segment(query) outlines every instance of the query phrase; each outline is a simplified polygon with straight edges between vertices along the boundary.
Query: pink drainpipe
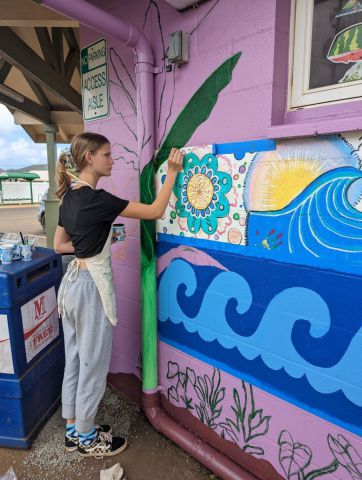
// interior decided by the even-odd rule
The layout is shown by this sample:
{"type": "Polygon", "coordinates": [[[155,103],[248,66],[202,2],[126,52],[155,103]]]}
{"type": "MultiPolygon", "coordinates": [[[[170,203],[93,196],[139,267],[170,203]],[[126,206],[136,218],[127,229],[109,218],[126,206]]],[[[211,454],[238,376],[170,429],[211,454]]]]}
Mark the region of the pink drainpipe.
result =
{"type": "MultiPolygon", "coordinates": [[[[144,115],[137,115],[138,149],[140,160],[140,168],[141,172],[153,156],[155,139],[154,132],[154,88],[153,84],[154,66],[154,56],[150,45],[143,32],[135,26],[116,17],[89,3],[85,0],[32,0],[78,21],[83,24],[105,35],[110,36],[134,50],[135,54],[135,68],[137,76],[137,111],[144,115]],[[150,141],[142,149],[142,142],[143,138],[147,139],[151,135],[150,141]]],[[[160,403],[158,393],[148,393],[144,392],[142,398],[143,409],[148,419],[157,432],[162,433],[205,466],[224,480],[255,480],[254,476],[247,472],[234,462],[209,445],[200,438],[180,425],[163,410],[160,403]]]]}

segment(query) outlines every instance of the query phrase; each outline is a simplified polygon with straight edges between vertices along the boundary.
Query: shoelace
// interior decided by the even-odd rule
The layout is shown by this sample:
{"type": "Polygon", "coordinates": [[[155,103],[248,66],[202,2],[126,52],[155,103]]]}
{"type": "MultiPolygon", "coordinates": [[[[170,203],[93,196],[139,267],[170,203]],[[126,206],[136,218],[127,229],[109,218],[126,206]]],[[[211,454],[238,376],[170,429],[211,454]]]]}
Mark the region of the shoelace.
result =
{"type": "MultiPolygon", "coordinates": [[[[100,440],[98,447],[107,447],[107,444],[112,443],[112,434],[107,433],[103,431],[101,432],[99,432],[97,440],[100,440]]],[[[104,455],[105,454],[99,453],[101,454],[94,455],[94,458],[99,460],[103,459],[104,455]]]]}
{"type": "Polygon", "coordinates": [[[102,431],[100,432],[99,433],[99,438],[103,441],[108,443],[112,443],[112,434],[111,434],[107,432],[102,431]]]}

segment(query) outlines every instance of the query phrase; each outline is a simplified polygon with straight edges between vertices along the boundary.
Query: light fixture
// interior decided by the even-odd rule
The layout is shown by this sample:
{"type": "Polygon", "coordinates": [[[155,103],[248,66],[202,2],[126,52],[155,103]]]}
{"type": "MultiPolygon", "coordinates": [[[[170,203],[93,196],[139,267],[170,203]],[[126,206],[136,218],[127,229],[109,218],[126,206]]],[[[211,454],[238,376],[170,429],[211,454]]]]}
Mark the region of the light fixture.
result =
{"type": "Polygon", "coordinates": [[[201,0],[197,1],[193,0],[165,0],[166,2],[175,8],[179,11],[182,11],[192,7],[197,7],[200,6],[198,5],[208,0],[201,0]]]}
{"type": "Polygon", "coordinates": [[[4,94],[5,95],[9,98],[20,103],[23,103],[25,99],[24,96],[23,96],[12,89],[2,84],[0,84],[0,93],[4,94]]]}

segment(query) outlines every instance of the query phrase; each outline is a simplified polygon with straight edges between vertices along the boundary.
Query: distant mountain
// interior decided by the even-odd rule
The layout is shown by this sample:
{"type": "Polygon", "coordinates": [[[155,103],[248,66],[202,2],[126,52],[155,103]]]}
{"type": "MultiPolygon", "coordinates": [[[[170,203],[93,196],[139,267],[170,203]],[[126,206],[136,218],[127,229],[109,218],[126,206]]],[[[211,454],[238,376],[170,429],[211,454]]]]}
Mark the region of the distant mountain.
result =
{"type": "Polygon", "coordinates": [[[36,164],[25,167],[24,167],[17,169],[11,169],[5,170],[8,172],[12,172],[21,173],[33,171],[46,171],[48,168],[47,164],[36,164]]]}

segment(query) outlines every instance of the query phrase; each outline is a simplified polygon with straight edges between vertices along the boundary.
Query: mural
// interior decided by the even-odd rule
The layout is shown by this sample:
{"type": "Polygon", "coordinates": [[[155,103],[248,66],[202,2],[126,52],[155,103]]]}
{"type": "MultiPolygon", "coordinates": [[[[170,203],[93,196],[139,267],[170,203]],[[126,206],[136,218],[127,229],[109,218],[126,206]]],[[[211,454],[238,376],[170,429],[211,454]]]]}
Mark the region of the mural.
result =
{"type": "Polygon", "coordinates": [[[199,420],[213,430],[218,430],[221,437],[230,439],[235,443],[242,447],[242,450],[253,455],[264,455],[264,449],[254,444],[257,438],[268,433],[270,416],[263,416],[263,409],[256,410],[252,386],[242,382],[242,401],[238,390],[234,387],[233,392],[234,405],[231,407],[233,412],[232,418],[226,417],[223,422],[221,419],[226,388],[221,386],[221,377],[220,370],[214,368],[212,376],[206,374],[202,376],[196,375],[194,369],[187,367],[183,373],[177,363],[169,361],[168,366],[167,378],[173,381],[174,385],[168,388],[167,393],[169,401],[181,402],[189,410],[195,410],[199,420]]]}
{"type": "Polygon", "coordinates": [[[257,250],[264,246],[261,242],[270,231],[277,229],[283,234],[283,246],[269,253],[275,259],[359,273],[361,265],[361,228],[362,215],[358,205],[362,191],[361,170],[361,160],[358,148],[360,143],[357,134],[348,139],[336,136],[322,138],[317,141],[310,139],[280,144],[276,152],[256,155],[249,173],[245,195],[247,209],[249,213],[248,234],[248,244],[254,254],[259,256],[257,250]]]}
{"type": "MultiPolygon", "coordinates": [[[[232,458],[242,463],[250,457],[256,472],[265,461],[274,472],[263,476],[268,479],[309,480],[323,476],[329,480],[362,479],[361,452],[362,385],[360,372],[362,335],[360,318],[362,194],[361,178],[362,134],[271,142],[266,149],[265,140],[239,143],[225,149],[223,144],[202,143],[239,138],[260,138],[268,125],[271,65],[274,30],[268,22],[273,16],[271,2],[249,2],[242,6],[243,16],[257,19],[256,24],[244,25],[240,36],[240,2],[231,0],[231,8],[222,10],[220,0],[201,5],[194,16],[177,14],[161,1],[145,0],[127,12],[133,22],[144,16],[143,28],[155,47],[157,67],[166,67],[167,50],[166,38],[176,18],[184,30],[197,37],[197,53],[206,59],[194,74],[193,63],[198,55],[190,56],[189,67],[156,74],[156,153],[141,173],[137,154],[136,91],[132,54],[110,42],[111,117],[91,128],[110,135],[116,159],[115,176],[105,184],[115,194],[137,200],[139,176],[142,201],[151,203],[154,172],[159,190],[167,172],[165,162],[172,145],[186,149],[185,168],[179,176],[164,218],[156,225],[159,240],[155,251],[155,224],[142,222],[142,289],[152,298],[157,256],[160,348],[160,381],[170,408],[190,414],[192,421],[217,437],[227,448],[234,447],[232,458]],[[206,40],[208,31],[214,31],[215,45],[206,40]],[[256,38],[267,48],[254,48],[256,38]],[[243,114],[233,107],[237,104],[243,105],[243,114]],[[251,88],[259,102],[250,100],[251,88]],[[191,141],[202,146],[187,146],[191,141]],[[241,48],[248,54],[241,58],[241,48]]],[[[126,220],[128,237],[121,250],[114,251],[116,290],[121,322],[116,332],[111,370],[144,376],[146,389],[155,387],[153,353],[146,344],[141,359],[139,352],[139,301],[134,292],[139,290],[138,223],[126,220]]],[[[330,59],[356,60],[359,28],[343,47],[343,58],[335,49],[330,59]]],[[[343,13],[358,12],[359,2],[346,2],[343,13]]],[[[151,136],[142,131],[142,148],[145,153],[151,136]]],[[[359,76],[359,61],[353,63],[359,76]]],[[[351,69],[348,79],[357,79],[351,69]]]]}
{"type": "MultiPolygon", "coordinates": [[[[341,480],[362,479],[362,458],[358,450],[362,446],[360,439],[292,406],[273,396],[268,396],[256,387],[244,381],[230,376],[217,368],[213,368],[161,342],[161,359],[164,368],[161,368],[162,383],[167,386],[167,399],[176,409],[172,409],[172,415],[181,415],[186,410],[201,423],[207,426],[224,440],[222,447],[225,452],[232,454],[230,442],[255,458],[268,460],[280,473],[280,477],[269,472],[264,478],[280,478],[287,480],[310,480],[321,477],[341,480]],[[312,437],[309,429],[313,431],[312,437]]],[[[193,429],[200,435],[203,431],[194,420],[193,429]]],[[[212,444],[215,440],[211,435],[208,439],[212,444]]]]}
{"type": "MultiPolygon", "coordinates": [[[[164,218],[157,224],[157,231],[162,234],[182,236],[187,244],[196,245],[191,239],[202,239],[219,242],[202,246],[220,250],[230,249],[231,245],[248,247],[234,250],[243,255],[264,257],[287,262],[327,268],[359,274],[362,263],[361,234],[362,209],[360,203],[362,195],[361,150],[361,139],[357,133],[346,138],[334,136],[279,142],[275,150],[247,152],[238,159],[234,154],[210,156],[213,146],[187,148],[187,164],[185,172],[180,174],[164,218]],[[202,187],[203,197],[198,202],[207,208],[200,211],[192,207],[198,204],[194,194],[189,200],[188,177],[196,167],[201,170],[203,164],[212,158],[218,169],[233,181],[230,188],[228,183],[223,184],[214,177],[214,188],[229,188],[220,201],[213,191],[214,200],[202,187]],[[221,218],[220,211],[227,214],[221,218]],[[229,243],[228,247],[219,243],[229,243]],[[199,229],[192,232],[191,227],[199,229]]],[[[157,175],[158,189],[161,187],[165,172],[165,167],[157,175]]],[[[252,143],[256,150],[258,145],[257,141],[252,143]]],[[[203,178],[201,172],[197,178],[203,178]]]]}
{"type": "MultiPolygon", "coordinates": [[[[159,276],[159,332],[162,340],[238,377],[242,376],[249,381],[293,403],[309,410],[317,411],[320,416],[358,433],[362,432],[361,376],[359,372],[362,359],[362,331],[359,313],[362,306],[355,294],[362,286],[361,278],[352,278],[328,272],[317,272],[313,269],[272,262],[265,263],[255,259],[207,250],[203,252],[224,266],[223,272],[214,266],[196,265],[176,257],[159,276]]],[[[175,244],[161,241],[158,246],[160,256],[167,251],[169,257],[175,244]]]]}
{"type": "MultiPolygon", "coordinates": [[[[243,201],[243,191],[246,173],[253,155],[248,154],[244,156],[242,161],[237,161],[233,155],[212,155],[212,145],[199,147],[185,147],[184,171],[178,176],[168,208],[161,222],[158,223],[158,232],[163,233],[246,245],[246,237],[247,213],[243,201]]],[[[157,189],[161,188],[168,166],[162,166],[157,176],[157,189]]]]}
{"type": "MultiPolygon", "coordinates": [[[[238,159],[232,154],[213,155],[212,147],[188,148],[184,171],[179,176],[165,217],[158,224],[159,237],[158,248],[159,264],[158,278],[160,335],[163,341],[257,385],[354,432],[362,433],[362,378],[358,370],[362,360],[362,327],[359,313],[362,305],[355,293],[360,290],[362,213],[359,205],[362,192],[360,148],[361,138],[356,133],[347,139],[337,136],[279,142],[275,150],[246,153],[238,159]],[[240,165],[245,168],[242,182],[233,178],[240,165]],[[244,241],[234,241],[231,232],[237,230],[244,241]],[[357,275],[338,275],[333,270],[352,273],[357,275]],[[196,189],[188,187],[195,178],[196,189]],[[261,258],[274,260],[262,263],[261,258]],[[240,225],[241,215],[246,225],[240,225]]],[[[159,186],[163,182],[158,173],[159,186]]]]}

